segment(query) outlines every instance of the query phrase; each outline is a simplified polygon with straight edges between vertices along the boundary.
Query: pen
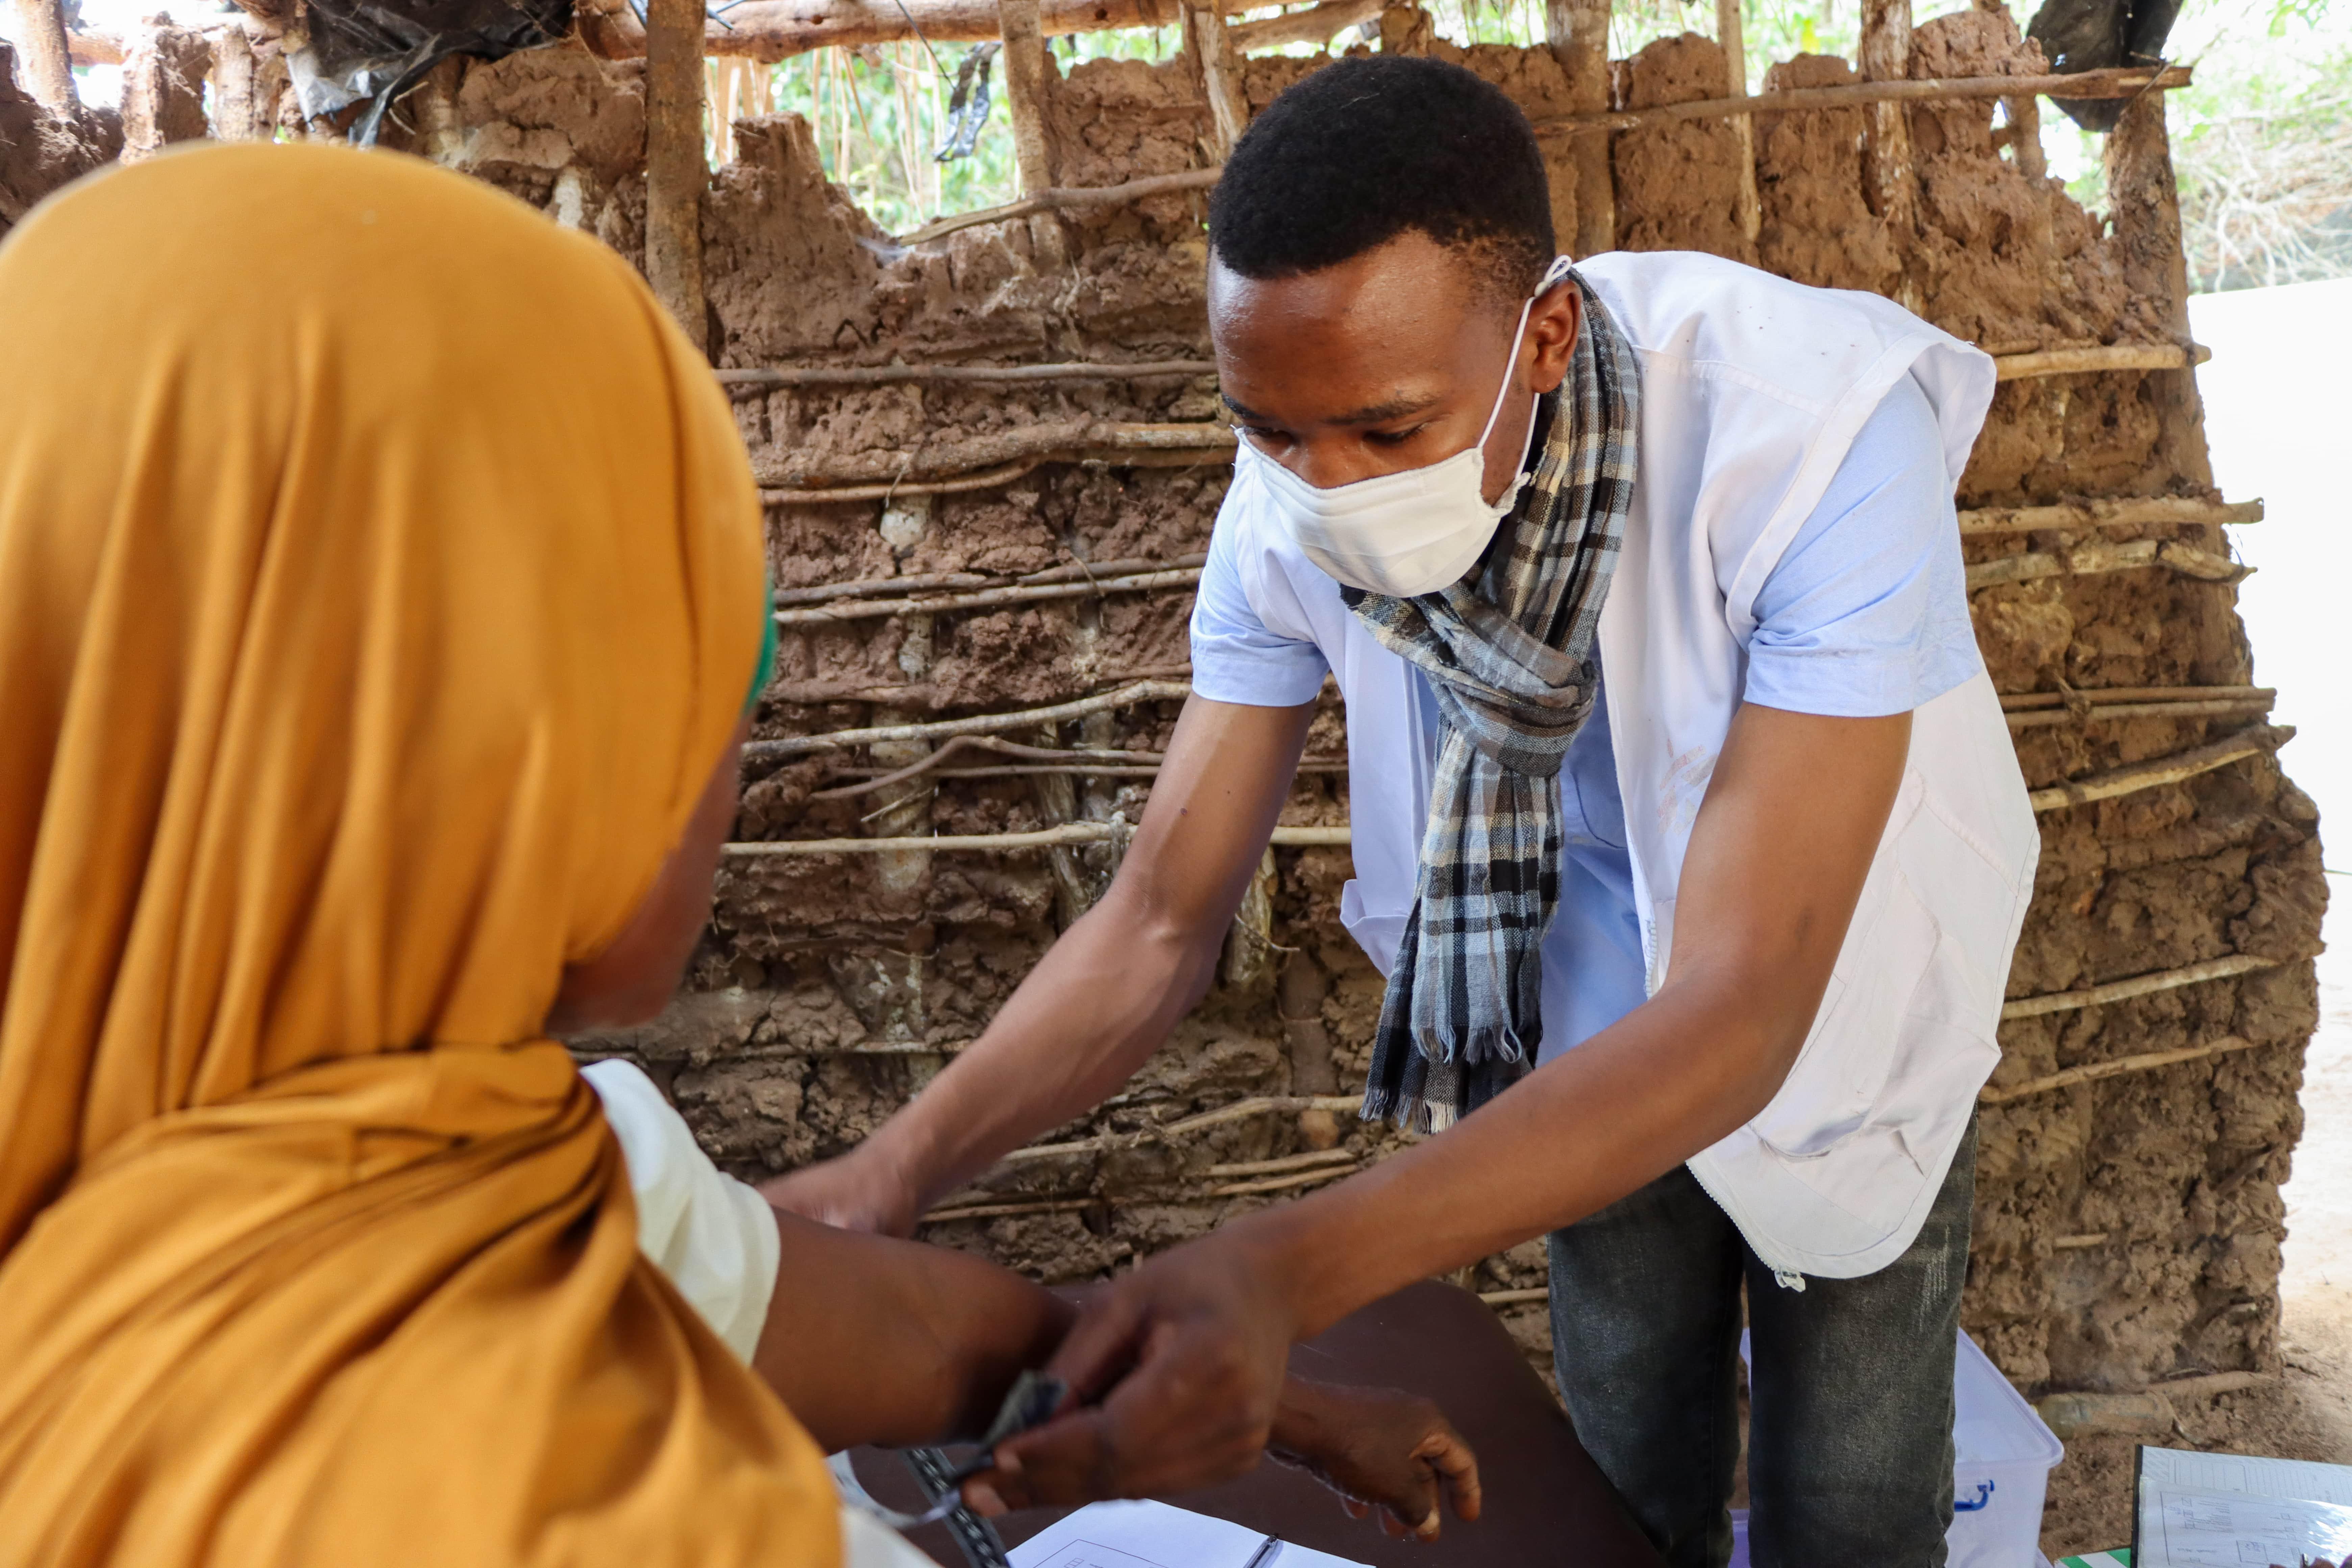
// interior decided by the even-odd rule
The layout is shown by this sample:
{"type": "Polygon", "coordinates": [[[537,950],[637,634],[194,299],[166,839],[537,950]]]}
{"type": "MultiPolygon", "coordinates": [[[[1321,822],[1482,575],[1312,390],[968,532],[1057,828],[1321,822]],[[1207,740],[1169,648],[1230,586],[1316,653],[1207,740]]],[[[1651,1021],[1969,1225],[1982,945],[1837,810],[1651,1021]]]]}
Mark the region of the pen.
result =
{"type": "Polygon", "coordinates": [[[1270,1532],[1243,1568],[1265,1568],[1275,1561],[1284,1544],[1277,1536],[1270,1532]]]}

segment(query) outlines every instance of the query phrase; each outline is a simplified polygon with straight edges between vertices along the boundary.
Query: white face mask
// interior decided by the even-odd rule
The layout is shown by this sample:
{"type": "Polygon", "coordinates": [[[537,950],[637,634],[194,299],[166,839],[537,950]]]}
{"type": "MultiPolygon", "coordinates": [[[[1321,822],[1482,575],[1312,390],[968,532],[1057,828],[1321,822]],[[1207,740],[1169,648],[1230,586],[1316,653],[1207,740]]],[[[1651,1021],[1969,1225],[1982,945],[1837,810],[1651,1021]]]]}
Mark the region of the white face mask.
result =
{"type": "Polygon", "coordinates": [[[1459,580],[1483,554],[1499,521],[1511,512],[1527,480],[1523,458],[1535,424],[1533,402],[1517,449],[1523,464],[1496,502],[1483,498],[1486,443],[1500,416],[1532,305],[1568,275],[1570,259],[1557,258],[1533,296],[1523,306],[1501,384],[1478,442],[1463,451],[1427,466],[1326,489],[1316,488],[1258,449],[1245,434],[1241,437],[1236,463],[1254,471],[1304,555],[1340,584],[1390,596],[1407,597],[1437,591],[1459,580]]]}

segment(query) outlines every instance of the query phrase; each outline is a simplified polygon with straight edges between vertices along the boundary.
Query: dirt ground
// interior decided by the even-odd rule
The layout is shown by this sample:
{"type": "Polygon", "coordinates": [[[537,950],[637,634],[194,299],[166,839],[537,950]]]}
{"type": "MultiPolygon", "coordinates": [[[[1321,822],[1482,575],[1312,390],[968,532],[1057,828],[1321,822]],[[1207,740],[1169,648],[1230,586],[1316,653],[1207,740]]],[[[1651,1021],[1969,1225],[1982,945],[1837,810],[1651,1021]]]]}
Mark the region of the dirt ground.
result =
{"type": "Polygon", "coordinates": [[[2178,1400],[2179,1429],[2172,1436],[2078,1436],[2067,1443],[2067,1458],[2053,1474],[2044,1517],[2043,1549],[2051,1559],[2129,1542],[2133,1454],[2140,1441],[2352,1464],[2352,879],[2331,877],[2335,899],[2325,929],[2330,950],[2319,959],[2322,1026],[2310,1046],[2301,1099],[2305,1125],[2285,1188],[2288,1232],[2281,1285],[2284,1379],[2269,1387],[2205,1398],[2178,1400]]]}

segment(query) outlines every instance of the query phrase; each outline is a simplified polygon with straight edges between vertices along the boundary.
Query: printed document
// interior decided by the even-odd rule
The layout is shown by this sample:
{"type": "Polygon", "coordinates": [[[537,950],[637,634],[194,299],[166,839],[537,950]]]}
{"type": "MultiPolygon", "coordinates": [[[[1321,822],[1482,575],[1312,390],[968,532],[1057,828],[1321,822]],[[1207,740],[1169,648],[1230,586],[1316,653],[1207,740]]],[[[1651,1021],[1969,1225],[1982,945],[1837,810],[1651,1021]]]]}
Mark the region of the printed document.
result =
{"type": "MultiPolygon", "coordinates": [[[[1080,1509],[1008,1553],[1013,1568],[1248,1568],[1266,1543],[1265,1535],[1240,1525],[1151,1500],[1100,1502],[1080,1509]]],[[[1364,1564],[1285,1542],[1258,1560],[1258,1568],[1364,1568],[1364,1564]]]]}
{"type": "Polygon", "coordinates": [[[2315,1559],[2337,1563],[2352,1553],[2352,1467],[2143,1447],[2138,1451],[2135,1568],[2295,1568],[2315,1559]]]}

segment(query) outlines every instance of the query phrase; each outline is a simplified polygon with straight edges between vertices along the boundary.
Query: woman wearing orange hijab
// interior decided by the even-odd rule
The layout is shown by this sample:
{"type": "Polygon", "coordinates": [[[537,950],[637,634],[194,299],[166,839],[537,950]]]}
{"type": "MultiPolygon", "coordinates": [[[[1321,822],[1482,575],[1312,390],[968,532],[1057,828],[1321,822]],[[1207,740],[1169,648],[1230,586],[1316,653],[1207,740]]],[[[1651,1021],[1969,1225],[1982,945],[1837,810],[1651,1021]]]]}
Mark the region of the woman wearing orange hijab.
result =
{"type": "MultiPolygon", "coordinates": [[[[644,1254],[622,1146],[547,1022],[644,1017],[670,993],[706,910],[764,616],[759,505],[724,397],[624,262],[487,188],[408,160],[310,147],[183,152],[83,184],[36,212],[0,250],[0,1564],[834,1564],[844,1561],[840,1506],[818,1446],[740,1353],[833,1445],[967,1427],[1061,1330],[1064,1310],[1033,1285],[971,1258],[782,1221],[780,1260],[727,1343],[644,1254]]],[[[1409,1419],[1388,1474],[1407,1518],[1433,1483],[1409,1419]]]]}

